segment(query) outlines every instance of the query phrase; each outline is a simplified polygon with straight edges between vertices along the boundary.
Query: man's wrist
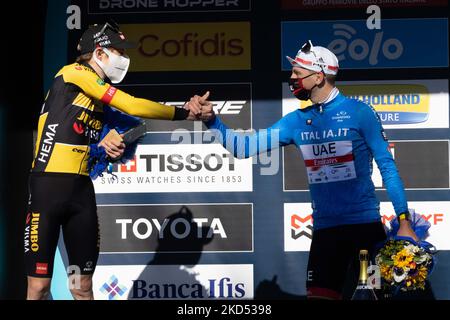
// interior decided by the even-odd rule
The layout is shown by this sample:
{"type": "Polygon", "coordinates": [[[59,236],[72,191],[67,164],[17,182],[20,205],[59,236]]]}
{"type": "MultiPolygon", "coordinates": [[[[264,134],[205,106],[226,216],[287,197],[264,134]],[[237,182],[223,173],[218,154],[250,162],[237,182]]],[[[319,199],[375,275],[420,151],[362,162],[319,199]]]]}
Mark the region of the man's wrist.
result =
{"type": "Polygon", "coordinates": [[[403,212],[399,214],[398,214],[397,218],[399,223],[403,221],[410,221],[410,219],[411,217],[409,212],[403,212]]]}
{"type": "Polygon", "coordinates": [[[188,109],[181,108],[177,107],[173,107],[175,108],[174,115],[172,120],[176,121],[179,120],[184,120],[188,119],[190,112],[190,110],[188,109]]]}
{"type": "Polygon", "coordinates": [[[204,123],[208,128],[215,123],[216,119],[216,115],[214,113],[213,115],[210,119],[203,121],[204,123]]]}

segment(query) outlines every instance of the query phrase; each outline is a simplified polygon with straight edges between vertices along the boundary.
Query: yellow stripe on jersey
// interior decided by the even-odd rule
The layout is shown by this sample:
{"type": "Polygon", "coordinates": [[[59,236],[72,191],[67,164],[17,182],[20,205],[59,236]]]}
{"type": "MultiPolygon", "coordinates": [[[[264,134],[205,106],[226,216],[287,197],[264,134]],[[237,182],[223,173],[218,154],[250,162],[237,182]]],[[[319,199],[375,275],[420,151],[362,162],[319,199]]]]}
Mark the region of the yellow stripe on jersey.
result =
{"type": "Polygon", "coordinates": [[[88,155],[89,151],[89,147],[84,145],[72,145],[57,143],[55,143],[54,148],[51,154],[50,158],[46,167],[45,172],[75,173],[76,174],[89,175],[87,171],[88,155]]]}
{"type": "Polygon", "coordinates": [[[91,111],[103,113],[103,104],[99,102],[95,102],[90,98],[86,96],[83,92],[80,92],[71,104],[75,106],[90,110],[91,111]]]}
{"type": "Polygon", "coordinates": [[[136,98],[104,82],[97,74],[86,67],[76,63],[64,67],[56,74],[63,76],[64,82],[73,84],[77,86],[88,96],[96,100],[98,100],[130,115],[140,117],[154,119],[172,120],[175,114],[175,107],[161,104],[146,99],[136,98]]]}
{"type": "Polygon", "coordinates": [[[40,115],[38,123],[37,136],[35,148],[34,159],[32,163],[32,168],[34,168],[35,162],[35,160],[37,156],[39,148],[41,142],[42,134],[46,120],[47,120],[48,112],[45,113],[40,115]]]}
{"type": "Polygon", "coordinates": [[[92,99],[86,96],[84,93],[80,92],[75,99],[74,98],[73,104],[79,106],[79,107],[83,107],[90,110],[92,110],[88,108],[92,106],[92,99]]]}

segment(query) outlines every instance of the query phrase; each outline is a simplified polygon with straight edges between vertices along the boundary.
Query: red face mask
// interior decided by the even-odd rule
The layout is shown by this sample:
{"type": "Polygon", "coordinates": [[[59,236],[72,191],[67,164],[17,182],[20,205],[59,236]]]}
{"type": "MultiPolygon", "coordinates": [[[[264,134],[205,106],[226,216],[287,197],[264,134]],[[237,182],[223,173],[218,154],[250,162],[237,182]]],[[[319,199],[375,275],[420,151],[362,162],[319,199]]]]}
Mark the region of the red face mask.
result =
{"type": "Polygon", "coordinates": [[[297,79],[290,78],[289,81],[290,90],[296,98],[297,98],[304,101],[309,100],[311,95],[311,91],[315,86],[309,90],[305,89],[303,85],[302,80],[307,78],[315,74],[316,73],[312,73],[302,78],[295,78],[297,79]]]}

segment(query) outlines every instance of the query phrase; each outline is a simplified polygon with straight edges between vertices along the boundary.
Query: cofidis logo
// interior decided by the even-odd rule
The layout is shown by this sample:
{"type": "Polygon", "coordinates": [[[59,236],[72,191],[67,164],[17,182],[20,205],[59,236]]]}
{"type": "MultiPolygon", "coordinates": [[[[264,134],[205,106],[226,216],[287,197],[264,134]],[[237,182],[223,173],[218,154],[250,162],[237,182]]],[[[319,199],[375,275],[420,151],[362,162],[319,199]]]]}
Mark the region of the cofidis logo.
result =
{"type": "Polygon", "coordinates": [[[225,23],[189,23],[135,24],[123,25],[122,28],[125,35],[130,39],[139,43],[138,48],[127,51],[131,59],[130,71],[184,71],[207,70],[249,70],[251,66],[251,59],[250,22],[227,22],[225,23]]]}

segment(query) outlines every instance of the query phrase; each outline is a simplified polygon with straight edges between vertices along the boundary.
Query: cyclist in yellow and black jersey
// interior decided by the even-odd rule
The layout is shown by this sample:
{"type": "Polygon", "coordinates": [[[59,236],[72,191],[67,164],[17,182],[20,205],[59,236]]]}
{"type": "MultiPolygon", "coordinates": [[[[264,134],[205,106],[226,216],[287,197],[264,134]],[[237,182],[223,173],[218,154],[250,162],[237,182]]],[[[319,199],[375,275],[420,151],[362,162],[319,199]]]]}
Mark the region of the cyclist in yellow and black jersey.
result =
{"type": "MultiPolygon", "coordinates": [[[[132,116],[155,119],[176,120],[195,120],[200,111],[196,106],[181,108],[163,105],[149,100],[134,97],[116,88],[107,82],[120,83],[127,72],[130,61],[124,50],[133,46],[115,26],[108,23],[102,26],[95,25],[87,29],[80,40],[78,49],[81,53],[76,63],[65,66],[58,72],[48,93],[39,118],[37,139],[29,182],[29,207],[25,225],[24,246],[26,267],[28,278],[27,299],[44,299],[48,296],[52,277],[54,257],[60,231],[62,227],[69,264],[79,270],[78,287],[70,288],[74,299],[93,299],[92,278],[99,252],[99,230],[94,188],[88,172],[88,165],[90,145],[99,142],[103,126],[103,107],[108,105],[132,116]]],[[[121,142],[103,139],[100,144],[111,159],[119,158],[124,153],[125,145],[121,142]]]]}
{"type": "Polygon", "coordinates": [[[75,63],[64,67],[58,72],[48,94],[39,119],[35,156],[32,167],[32,172],[55,172],[88,175],[87,168],[89,149],[89,144],[99,140],[99,136],[102,129],[103,111],[103,105],[106,104],[116,108],[128,114],[140,117],[156,119],[175,120],[186,119],[190,111],[183,109],[164,105],[148,100],[134,97],[112,86],[99,77],[94,70],[88,63],[75,63]]]}

